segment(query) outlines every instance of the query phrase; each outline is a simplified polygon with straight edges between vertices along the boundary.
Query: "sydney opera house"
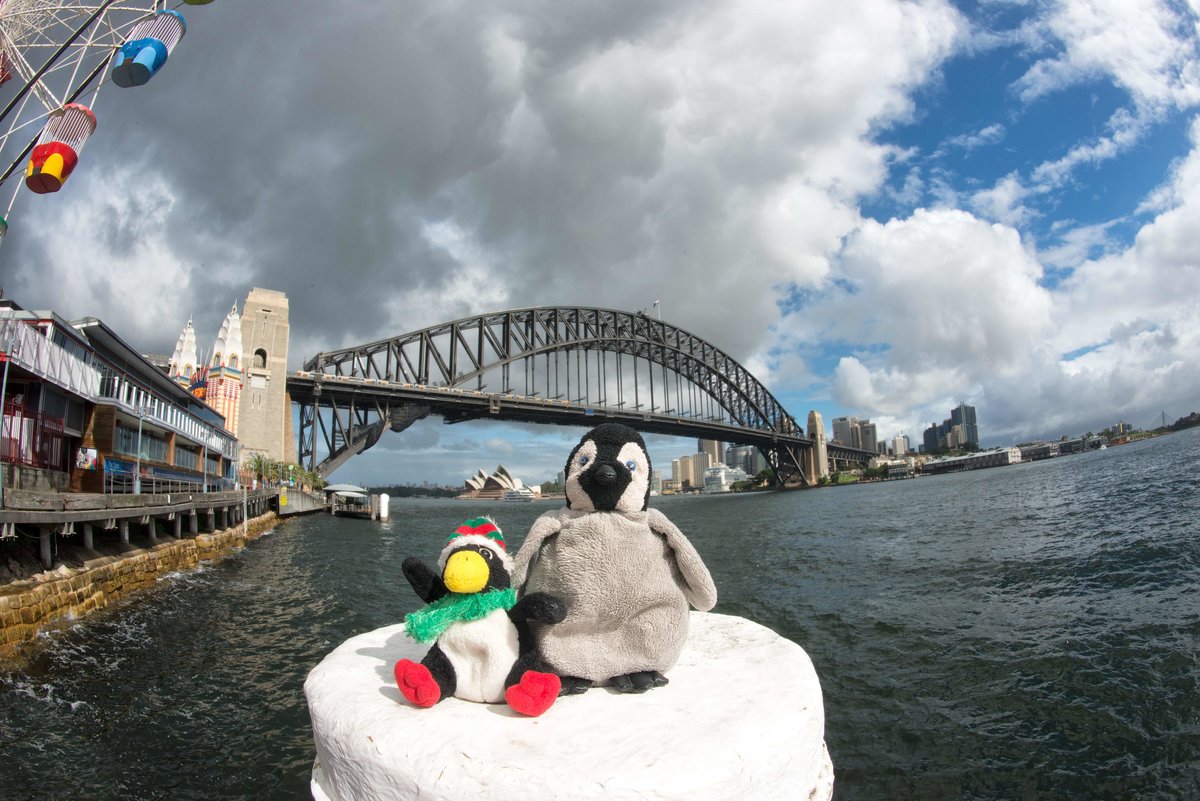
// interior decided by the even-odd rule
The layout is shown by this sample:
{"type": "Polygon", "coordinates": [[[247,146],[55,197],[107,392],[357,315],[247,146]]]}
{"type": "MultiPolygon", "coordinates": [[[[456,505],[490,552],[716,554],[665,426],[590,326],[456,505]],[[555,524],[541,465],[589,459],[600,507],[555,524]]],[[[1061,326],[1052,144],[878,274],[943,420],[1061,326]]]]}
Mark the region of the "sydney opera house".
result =
{"type": "Polygon", "coordinates": [[[512,476],[503,465],[499,465],[493,473],[489,476],[481,469],[473,476],[465,481],[465,491],[461,497],[488,499],[501,499],[506,492],[522,489],[524,485],[520,479],[512,476]]]}

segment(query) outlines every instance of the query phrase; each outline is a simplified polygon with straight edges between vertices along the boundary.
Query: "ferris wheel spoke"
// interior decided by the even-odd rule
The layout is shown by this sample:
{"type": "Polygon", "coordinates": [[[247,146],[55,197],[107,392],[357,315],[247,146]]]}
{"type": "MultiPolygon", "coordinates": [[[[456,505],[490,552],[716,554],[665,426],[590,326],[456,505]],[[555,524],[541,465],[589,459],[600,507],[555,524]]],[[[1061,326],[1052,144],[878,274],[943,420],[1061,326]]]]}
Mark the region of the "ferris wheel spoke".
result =
{"type": "MultiPolygon", "coordinates": [[[[0,77],[7,75],[16,87],[0,112],[0,164],[9,164],[0,177],[2,186],[27,163],[24,185],[36,193],[57,191],[75,166],[81,149],[97,122],[92,107],[101,88],[109,83],[126,88],[144,85],[163,67],[188,27],[181,13],[167,9],[165,0],[0,0],[0,77]],[[27,140],[31,128],[40,131],[27,140]]],[[[213,0],[183,0],[186,5],[205,5],[213,0]]]]}

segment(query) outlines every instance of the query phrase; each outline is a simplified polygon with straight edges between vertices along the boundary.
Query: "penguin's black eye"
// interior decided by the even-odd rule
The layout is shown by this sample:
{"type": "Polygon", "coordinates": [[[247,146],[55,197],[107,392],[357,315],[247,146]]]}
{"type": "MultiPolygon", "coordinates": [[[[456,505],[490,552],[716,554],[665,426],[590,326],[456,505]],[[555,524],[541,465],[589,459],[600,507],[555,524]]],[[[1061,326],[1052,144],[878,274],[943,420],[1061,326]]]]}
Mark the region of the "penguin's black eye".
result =
{"type": "Polygon", "coordinates": [[[590,461],[590,457],[586,456],[579,456],[578,461],[581,467],[587,465],[590,461]]]}
{"type": "Polygon", "coordinates": [[[637,468],[637,462],[631,459],[626,461],[625,465],[630,472],[635,472],[637,468]]]}

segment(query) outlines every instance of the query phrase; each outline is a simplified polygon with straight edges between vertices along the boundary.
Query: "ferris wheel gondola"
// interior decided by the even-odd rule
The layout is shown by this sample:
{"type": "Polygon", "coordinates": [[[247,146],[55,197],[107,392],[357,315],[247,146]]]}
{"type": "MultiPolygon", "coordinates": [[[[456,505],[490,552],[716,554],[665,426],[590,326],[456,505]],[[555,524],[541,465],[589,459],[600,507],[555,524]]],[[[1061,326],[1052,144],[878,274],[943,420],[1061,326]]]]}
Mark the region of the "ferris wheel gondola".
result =
{"type": "MultiPolygon", "coordinates": [[[[59,190],[73,170],[83,146],[96,127],[95,102],[100,89],[109,83],[122,87],[142,86],[161,69],[187,29],[182,13],[167,9],[163,0],[0,0],[0,166],[8,165],[0,175],[0,187],[9,187],[9,180],[23,170],[25,181],[18,183],[0,217],[0,238],[7,229],[7,219],[22,185],[39,195],[59,190]]],[[[204,5],[213,0],[183,0],[186,5],[204,5]]]]}

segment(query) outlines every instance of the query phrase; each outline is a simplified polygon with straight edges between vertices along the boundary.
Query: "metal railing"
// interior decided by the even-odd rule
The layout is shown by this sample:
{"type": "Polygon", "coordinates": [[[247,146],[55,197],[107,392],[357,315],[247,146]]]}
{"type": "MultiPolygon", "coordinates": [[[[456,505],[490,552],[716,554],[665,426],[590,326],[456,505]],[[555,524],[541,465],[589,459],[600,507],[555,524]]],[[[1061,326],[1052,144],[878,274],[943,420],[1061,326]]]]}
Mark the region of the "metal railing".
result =
{"type": "Polygon", "coordinates": [[[25,321],[11,316],[11,312],[0,310],[0,349],[12,343],[10,358],[13,364],[45,380],[91,402],[110,402],[131,415],[142,413],[145,419],[203,445],[231,460],[237,460],[240,452],[238,441],[232,435],[158,396],[133,381],[124,373],[112,367],[93,355],[89,360],[82,359],[46,337],[34,326],[25,321]]]}
{"type": "Polygon", "coordinates": [[[6,400],[0,422],[0,461],[33,467],[64,471],[68,470],[64,448],[63,419],[28,408],[21,403],[6,400]]]}

